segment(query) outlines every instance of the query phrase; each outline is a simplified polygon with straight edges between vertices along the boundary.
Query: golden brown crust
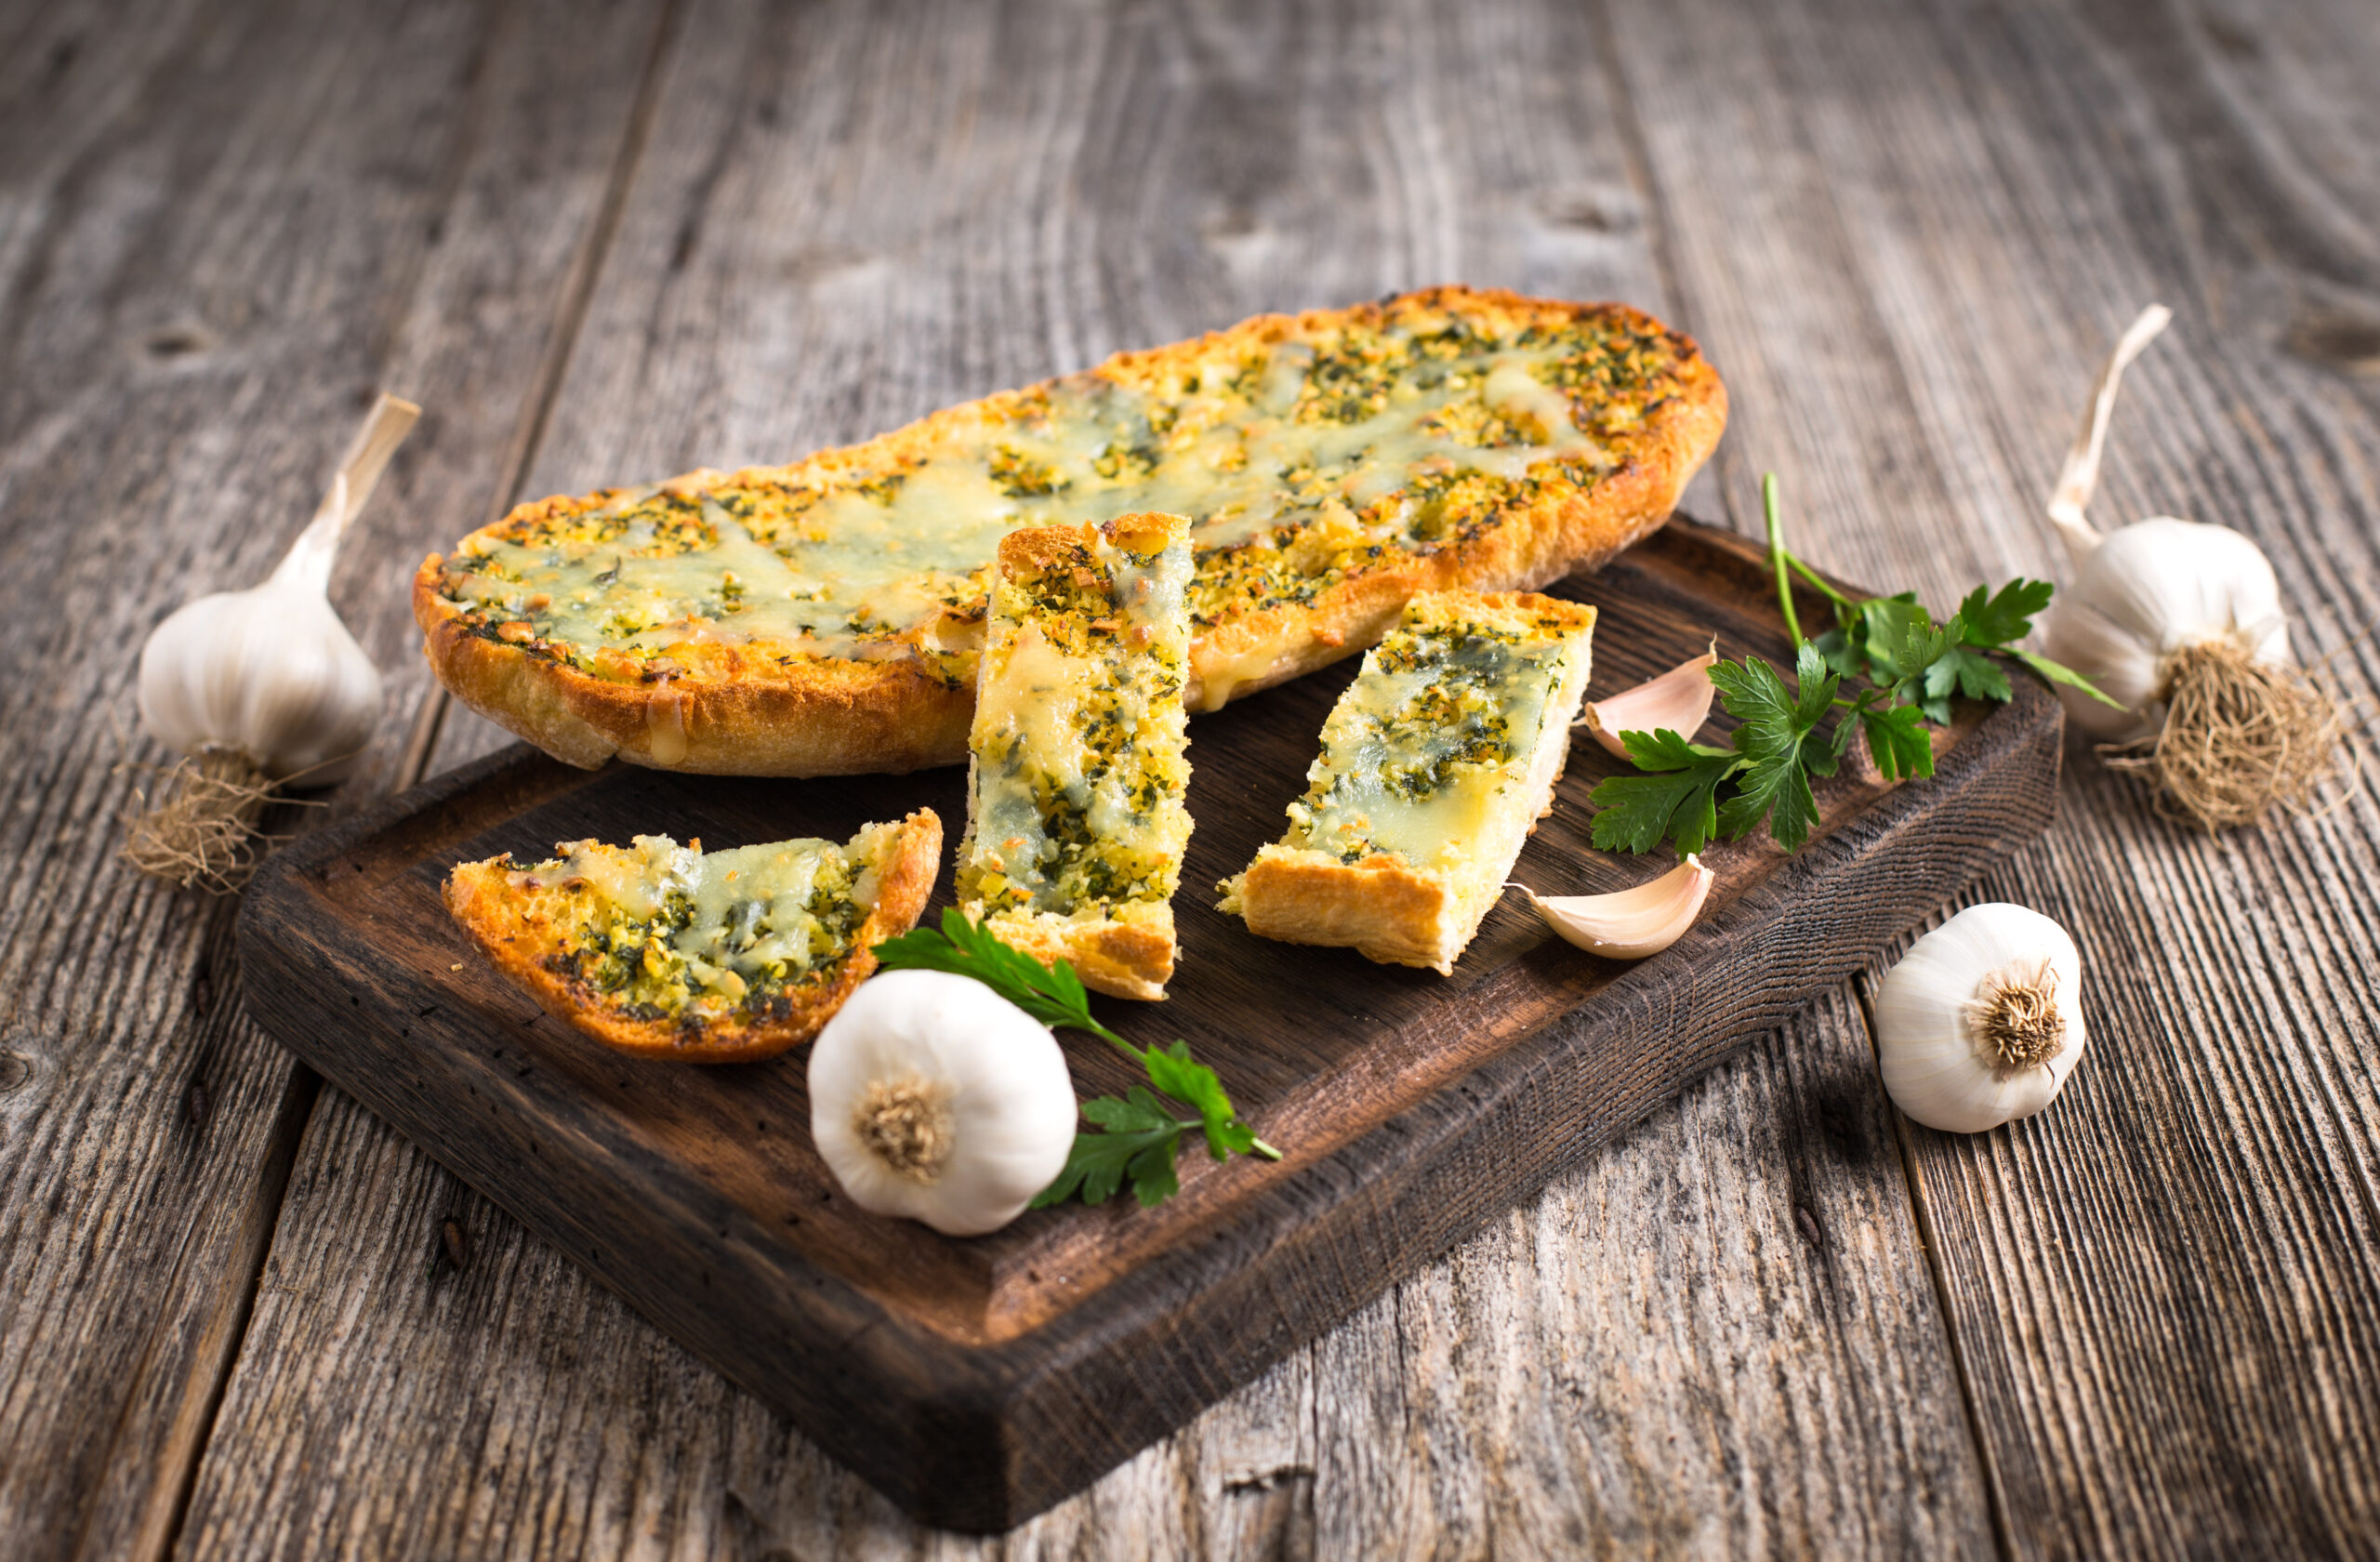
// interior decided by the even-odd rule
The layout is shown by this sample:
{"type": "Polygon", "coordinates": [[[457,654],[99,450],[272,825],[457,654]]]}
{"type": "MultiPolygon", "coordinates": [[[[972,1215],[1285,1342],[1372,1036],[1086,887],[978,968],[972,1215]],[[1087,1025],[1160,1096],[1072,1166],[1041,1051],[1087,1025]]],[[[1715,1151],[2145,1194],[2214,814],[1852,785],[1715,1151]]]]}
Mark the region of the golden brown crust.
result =
{"type": "MultiPolygon", "coordinates": [[[[1308,847],[1275,842],[1264,846],[1234,886],[1228,905],[1260,936],[1290,943],[1351,947],[1373,960],[1428,968],[1448,975],[1474,933],[1478,901],[1466,906],[1453,882],[1441,874],[1415,870],[1403,856],[1376,852],[1351,864],[1308,847]]],[[[1527,591],[1490,593],[1458,589],[1417,595],[1401,615],[1408,627],[1457,621],[1526,634],[1591,633],[1598,616],[1595,607],[1527,591]]],[[[1567,690],[1552,698],[1565,724],[1556,746],[1544,751],[1540,763],[1542,792],[1531,818],[1541,818],[1552,810],[1552,789],[1568,754],[1567,723],[1586,686],[1587,668],[1582,657],[1567,690]]]]}
{"type": "Polygon", "coordinates": [[[1447,974],[1460,947],[1461,932],[1450,923],[1455,899],[1437,878],[1415,872],[1401,858],[1379,854],[1347,866],[1316,853],[1272,843],[1263,847],[1239,883],[1240,903],[1248,928],[1260,936],[1285,942],[1352,948],[1376,961],[1430,968],[1447,974]]]}
{"type": "Polygon", "coordinates": [[[759,677],[666,681],[648,685],[607,681],[485,636],[435,589],[442,558],[432,554],[417,574],[412,590],[416,617],[425,630],[425,653],[441,682],[462,702],[568,764],[594,769],[615,756],[644,765],[705,774],[781,775],[902,773],[963,760],[972,708],[972,687],[952,688],[916,662],[813,661],[796,677],[774,681],[759,677]]]}
{"type": "Polygon", "coordinates": [[[521,897],[509,883],[504,857],[457,866],[443,892],[450,914],[504,976],[536,999],[549,1014],[616,1050],[643,1057],[705,1064],[753,1062],[774,1056],[813,1038],[876,966],[875,945],[914,928],[939,872],[943,828],[935,813],[921,808],[883,838],[875,866],[879,876],[876,904],[854,934],[853,953],[831,980],[790,994],[790,1011],[758,1021],[731,1018],[691,1029],[676,1020],[641,1019],[616,1011],[585,983],[548,964],[550,944],[535,921],[523,919],[521,897]]]}
{"type": "Polygon", "coordinates": [[[1010,911],[996,913],[985,923],[1001,941],[1048,963],[1063,959],[1072,963],[1086,986],[1112,997],[1154,1002],[1165,999],[1164,985],[1173,973],[1177,948],[1173,919],[1169,906],[1143,907],[1144,915],[1126,920],[1075,921],[1050,912],[1010,911]]]}
{"type": "MultiPolygon", "coordinates": [[[[443,559],[433,555],[416,576],[412,602],[435,676],[460,700],[565,761],[592,768],[612,757],[655,767],[720,774],[804,775],[899,772],[963,761],[972,709],[972,681],[947,679],[919,656],[872,661],[807,658],[787,665],[718,647],[700,674],[651,684],[605,679],[522,644],[507,643],[437,590],[443,559]]],[[[1661,525],[1725,427],[1727,397],[1717,375],[1691,341],[1634,311],[1610,304],[1593,309],[1632,327],[1666,334],[1680,346],[1676,390],[1651,410],[1624,463],[1583,492],[1556,483],[1458,543],[1429,553],[1398,550],[1316,592],[1310,603],[1275,602],[1195,634],[1187,707],[1200,712],[1330,663],[1377,642],[1415,591],[1461,586],[1488,590],[1527,589],[1601,563],[1661,525]]],[[[1577,319],[1588,307],[1451,285],[1344,310],[1256,317],[1202,338],[1117,355],[1094,371],[1114,380],[1154,379],[1216,348],[1380,319],[1392,308],[1434,308],[1500,326],[1577,319]]],[[[945,409],[864,444],[813,455],[796,467],[810,473],[855,470],[1010,417],[1038,388],[1025,388],[945,409]]],[[[519,508],[490,530],[605,501],[608,491],[577,498],[556,496],[519,508]]],[[[981,627],[951,619],[921,632],[933,644],[965,649],[981,627]]],[[[736,476],[698,470],[665,486],[704,492],[736,476]]]]}
{"type": "MultiPolygon", "coordinates": [[[[1065,960],[1088,987],[1110,996],[1145,1001],[1162,1000],[1178,956],[1175,925],[1170,905],[1136,903],[1112,907],[1097,919],[1072,918],[1053,912],[1012,909],[993,913],[985,922],[1002,941],[1048,963],[1065,960]]],[[[1001,577],[1014,581],[1045,574],[1101,540],[1136,553],[1153,552],[1181,538],[1188,523],[1184,517],[1159,512],[1135,512],[1098,523],[1025,527],[1005,535],[997,550],[997,568],[1001,577]]],[[[968,844],[961,849],[963,892],[966,856],[972,844],[975,821],[971,816],[968,844]]],[[[961,907],[970,916],[981,915],[979,903],[961,907]]],[[[971,766],[970,796],[975,795],[971,766]]]]}

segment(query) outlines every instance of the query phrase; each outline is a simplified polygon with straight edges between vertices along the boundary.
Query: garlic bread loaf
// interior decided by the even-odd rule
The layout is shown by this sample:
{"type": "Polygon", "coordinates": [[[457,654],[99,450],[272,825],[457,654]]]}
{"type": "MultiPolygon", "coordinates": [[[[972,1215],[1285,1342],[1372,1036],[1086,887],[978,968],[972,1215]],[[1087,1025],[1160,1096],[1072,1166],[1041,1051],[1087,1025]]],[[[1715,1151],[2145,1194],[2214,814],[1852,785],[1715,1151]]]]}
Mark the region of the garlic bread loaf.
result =
{"type": "Polygon", "coordinates": [[[1096,525],[1023,528],[1001,540],[993,577],[971,741],[970,818],[956,873],[961,911],[1010,945],[1046,961],[1069,960],[1087,986],[1119,997],[1158,1000],[1176,960],[1172,897],[1192,825],[1184,801],[1188,779],[1183,694],[1190,641],[1186,596],[1192,567],[1186,518],[1145,513],[1096,525]]]}
{"type": "Polygon", "coordinates": [[[1374,961],[1428,967],[1448,974],[1498,896],[1527,834],[1549,810],[1587,682],[1594,608],[1532,593],[1486,594],[1457,590],[1417,595],[1329,714],[1305,795],[1289,807],[1289,826],[1282,840],[1263,847],[1245,873],[1221,885],[1223,909],[1240,915],[1258,935],[1295,943],[1353,947],[1374,961]]]}
{"type": "Polygon", "coordinates": [[[588,841],[558,844],[558,858],[522,865],[507,856],[457,866],[443,890],[448,910],[501,973],[556,1017],[621,1052],[699,1063],[742,1062],[772,1056],[812,1038],[875,967],[874,946],[916,925],[938,871],[943,831],[934,813],[921,809],[901,823],[868,826],[846,844],[802,839],[705,854],[698,840],[682,848],[667,836],[639,836],[628,849],[588,841]]]}
{"type": "Polygon", "coordinates": [[[1191,520],[1189,708],[1199,711],[1356,652],[1377,640],[1417,590],[1528,588],[1604,560],[1660,524],[1724,427],[1726,392],[1691,341],[1636,311],[1444,286],[1342,310],[1260,317],[1198,339],[1117,356],[1096,368],[947,409],[890,434],[781,467],[691,473],[668,482],[526,504],[420,567],[413,601],[436,675],[459,699],[566,761],[591,766],[611,758],[699,772],[800,775],[908,770],[965,758],[991,567],[1001,536],[1023,526],[1093,523],[1141,511],[1181,513],[1191,520]]]}

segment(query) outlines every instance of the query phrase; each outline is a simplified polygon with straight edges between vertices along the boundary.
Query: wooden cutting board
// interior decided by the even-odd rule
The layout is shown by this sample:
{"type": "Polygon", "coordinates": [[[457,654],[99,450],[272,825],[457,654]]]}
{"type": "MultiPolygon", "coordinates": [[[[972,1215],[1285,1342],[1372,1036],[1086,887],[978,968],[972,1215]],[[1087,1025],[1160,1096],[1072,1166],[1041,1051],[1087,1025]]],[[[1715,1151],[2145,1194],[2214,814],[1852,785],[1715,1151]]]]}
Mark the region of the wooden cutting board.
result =
{"type": "MultiPolygon", "coordinates": [[[[1153,1211],[1130,1201],[1028,1213],[1001,1233],[965,1241],[860,1211],[841,1196],[811,1145],[803,1052],[763,1064],[714,1069],[624,1058],[558,1025],[496,975],[447,920],[437,892],[451,865],[507,851],[536,858],[559,841],[663,832],[716,848],[808,835],[843,839],[863,824],[932,805],[955,842],[964,819],[963,769],[860,778],[760,780],[568,768],[521,747],[439,778],[273,857],[249,892],[240,928],[249,1008],[287,1046],[922,1519],[979,1531],[1010,1527],[1072,1492],[1321,1331],[1679,1092],[1693,1078],[1852,973],[2049,822],[2063,731],[2058,703],[2035,681],[1943,735],[1937,776],[1891,788],[1850,774],[1820,786],[1821,834],[1790,859],[1765,840],[1718,844],[1704,855],[1719,877],[1701,921],[1677,946],[1635,965],[1594,959],[1550,937],[1516,894],[1492,912],[1451,978],[1253,938],[1206,893],[1278,832],[1354,659],[1193,722],[1193,843],[1178,900],[1183,961],[1164,1005],[1098,1000],[1102,1019],[1142,1043],[1186,1037],[1283,1162],[1183,1158],[1183,1193],[1153,1211]]],[[[1592,693],[1608,695],[1703,650],[1783,658],[1786,642],[1765,560],[1734,536],[1681,521],[1597,574],[1554,589],[1599,606],[1592,693]]],[[[1545,893],[1595,893],[1643,881],[1670,860],[1605,856],[1589,846],[1587,793],[1617,765],[1583,739],[1514,877],[1545,893]]],[[[1062,1034],[1081,1094],[1121,1092],[1130,1066],[1093,1038],[1062,1034]]]]}

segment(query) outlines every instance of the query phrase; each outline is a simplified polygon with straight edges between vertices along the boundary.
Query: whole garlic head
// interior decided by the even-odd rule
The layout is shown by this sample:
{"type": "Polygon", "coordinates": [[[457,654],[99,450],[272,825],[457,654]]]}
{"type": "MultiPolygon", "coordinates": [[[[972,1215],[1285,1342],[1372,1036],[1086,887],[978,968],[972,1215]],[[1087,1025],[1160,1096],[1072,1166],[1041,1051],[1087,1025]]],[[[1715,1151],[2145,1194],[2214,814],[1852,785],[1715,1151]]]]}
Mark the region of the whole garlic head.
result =
{"type": "Polygon", "coordinates": [[[948,972],[901,970],[878,974],[861,986],[819,1033],[809,1064],[813,1135],[818,1149],[847,1195],[870,1212],[916,1219],[949,1236],[972,1236],[998,1229],[1015,1218],[1063,1170],[1077,1132],[1078,1105],[1063,1053],[1050,1030],[980,982],[948,972]]]}
{"type": "Polygon", "coordinates": [[[1875,1023],[1883,1077],[1887,1092],[1903,1111],[1922,1124],[1951,1132],[1977,1132],[2041,1111],[2056,1097],[2082,1054],[2086,1039],[2081,1003],[2080,960],[2071,939],[2054,920],[2026,907],[1988,903],[1962,911],[1919,941],[1882,981],[1875,999],[1875,1023]]]}
{"type": "Polygon", "coordinates": [[[2288,628],[2276,576],[2265,554],[2246,536],[2231,528],[2158,516],[2107,533],[2078,563],[2074,580],[2057,598],[2045,627],[2044,655],[2087,676],[2127,709],[2117,710],[2068,686],[2058,689],[2070,721],[2100,741],[2125,742],[2155,735],[2164,724],[2175,654],[2190,646],[2219,641],[2235,642],[2257,661],[2292,664],[2288,628]]]}
{"type": "Polygon", "coordinates": [[[302,773],[310,785],[338,780],[371,738],[382,707],[381,675],[317,587],[278,576],[248,590],[212,594],[185,604],[159,625],[143,646],[137,690],[141,721],[158,739],[184,754],[224,747],[245,753],[266,775],[277,779],[302,773]]]}

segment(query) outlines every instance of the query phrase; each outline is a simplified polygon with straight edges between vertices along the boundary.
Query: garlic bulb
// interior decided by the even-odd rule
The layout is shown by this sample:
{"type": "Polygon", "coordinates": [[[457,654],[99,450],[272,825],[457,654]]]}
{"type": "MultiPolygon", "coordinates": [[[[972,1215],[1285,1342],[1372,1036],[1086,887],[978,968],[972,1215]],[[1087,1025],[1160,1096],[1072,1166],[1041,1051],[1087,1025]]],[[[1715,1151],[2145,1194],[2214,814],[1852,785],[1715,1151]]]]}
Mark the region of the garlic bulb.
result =
{"type": "Polygon", "coordinates": [[[318,784],[336,780],[350,768],[377,722],[381,701],[381,675],[329,604],[325,591],[341,533],[368,497],[386,462],[419,414],[417,406],[384,395],[310,524],[266,582],[251,589],[213,594],[185,604],[156,627],[142,648],[137,682],[142,723],[162,742],[187,756],[221,748],[245,757],[263,777],[278,780],[298,775],[318,784]]]}
{"type": "Polygon", "coordinates": [[[2276,576],[2267,558],[2250,539],[2233,529],[2158,516],[2118,529],[2082,555],[2074,579],[2059,596],[2045,629],[2044,654],[2085,676],[2127,708],[2116,709],[2068,686],[2059,688],[2070,721],[2098,740],[2123,743],[2154,736],[2164,725],[2182,654],[2200,645],[2233,646],[2254,661],[2294,666],[2276,576]]]}
{"type": "Polygon", "coordinates": [[[1873,1011],[1882,1073],[1887,1092],[1906,1114],[1927,1126],[1952,1132],[1977,1132],[2039,1112],[2056,1097],[2085,1047],[2079,955],[2069,934],[2052,920],[2019,905],[1986,904],[1962,911],[1919,941],[1884,978],[1873,1011]]]}
{"type": "Polygon", "coordinates": [[[916,1219],[949,1236],[973,1236],[995,1230],[1015,1218],[1064,1169],[1077,1131],[1078,1106],[1064,1056],[1051,1031],[981,982],[950,973],[907,968],[878,974],[861,986],[825,1026],[813,1046],[808,1070],[813,1142],[845,1193],[870,1212],[916,1219]]]}
{"type": "Polygon", "coordinates": [[[330,782],[345,774],[372,734],[381,708],[382,682],[377,668],[330,606],[310,561],[294,552],[265,584],[245,590],[213,594],[187,603],[157,626],[143,648],[139,669],[139,707],[145,727],[164,744],[187,755],[219,747],[243,754],[265,775],[278,780],[301,773],[309,782],[330,782]]]}
{"type": "Polygon", "coordinates": [[[1541,897],[1526,886],[1517,884],[1553,931],[1573,946],[1610,959],[1637,960],[1668,948],[1695,922],[1716,876],[1691,854],[1675,868],[1658,879],[1630,890],[1593,896],[1541,897]]]}
{"type": "Polygon", "coordinates": [[[234,891],[254,867],[252,832],[283,781],[324,785],[344,775],[370,738],[382,705],[380,674],[327,602],[326,587],[341,533],[367,500],[386,463],[419,415],[413,404],[383,394],[352,445],[317,514],[267,581],[249,590],[213,594],[186,604],[159,624],[143,645],[137,678],[138,708],[150,734],[184,756],[166,774],[152,805],[130,819],[123,857],[139,870],[186,887],[234,891]]]}
{"type": "Polygon", "coordinates": [[[2210,829],[2254,821],[2276,804],[2296,808],[2331,774],[2342,723],[2334,699],[2296,666],[2275,572],[2257,545],[2235,529],[2159,516],[2102,535],[2085,518],[2122,370],[2169,322],[2170,311],[2150,305],[2125,333],[2100,373],[2092,402],[2046,509],[2077,562],[2076,576],[2057,596],[2044,628],[2044,654],[2086,678],[2123,708],[2115,708],[2068,684],[2057,689],[2071,721],[2088,735],[2132,750],[2110,763],[2146,775],[2183,815],[2210,829]]]}
{"type": "Polygon", "coordinates": [[[1690,740],[1705,722],[1716,691],[1708,672],[1716,661],[1715,643],[1709,652],[1651,680],[1600,701],[1590,702],[1577,725],[1586,726],[1596,742],[1618,758],[1629,758],[1621,734],[1631,731],[1650,733],[1667,729],[1690,740]]]}

